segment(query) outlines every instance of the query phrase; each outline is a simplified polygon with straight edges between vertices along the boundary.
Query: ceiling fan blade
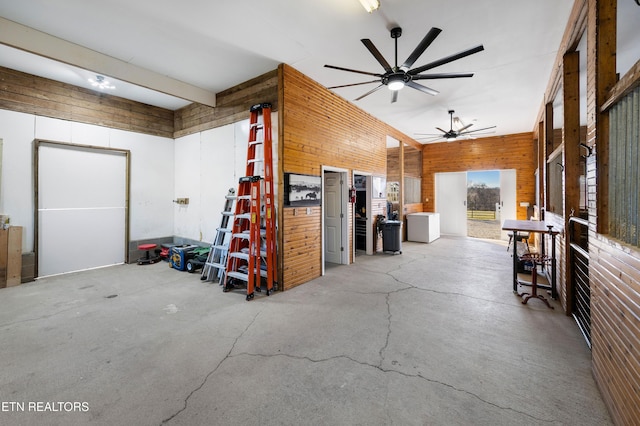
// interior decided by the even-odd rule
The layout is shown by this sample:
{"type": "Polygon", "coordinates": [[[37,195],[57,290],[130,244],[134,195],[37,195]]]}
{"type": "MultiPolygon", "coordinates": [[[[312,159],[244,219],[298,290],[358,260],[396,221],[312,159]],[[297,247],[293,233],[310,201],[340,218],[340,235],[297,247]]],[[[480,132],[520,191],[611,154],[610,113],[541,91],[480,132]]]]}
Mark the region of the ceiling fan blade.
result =
{"type": "Polygon", "coordinates": [[[400,67],[401,68],[408,69],[412,67],[414,63],[424,52],[440,33],[442,30],[438,28],[434,27],[425,35],[423,39],[400,67]]]}
{"type": "Polygon", "coordinates": [[[328,87],[326,88],[328,89],[332,89],[348,87],[361,85],[374,83],[378,83],[381,81],[379,80],[374,80],[372,81],[365,82],[359,83],[349,84],[336,86],[328,87]]]}
{"type": "Polygon", "coordinates": [[[467,129],[473,125],[473,123],[466,125],[459,129],[458,132],[459,134],[463,132],[467,129]]]}
{"type": "Polygon", "coordinates": [[[411,81],[410,81],[406,83],[407,86],[423,92],[433,96],[434,96],[440,93],[439,92],[435,90],[419,84],[415,82],[411,81]]]}
{"type": "Polygon", "coordinates": [[[478,129],[473,130],[464,132],[459,132],[460,135],[464,134],[468,134],[491,129],[496,128],[496,126],[493,126],[489,127],[478,129]]]}
{"type": "Polygon", "coordinates": [[[406,72],[412,76],[420,73],[425,71],[454,61],[465,57],[479,52],[484,50],[483,44],[475,47],[444,58],[438,60],[413,69],[406,72]]]}
{"type": "Polygon", "coordinates": [[[481,135],[484,135],[495,134],[495,131],[491,131],[487,132],[482,132],[480,133],[466,134],[462,136],[472,139],[473,139],[481,135]]]}
{"type": "Polygon", "coordinates": [[[471,73],[441,73],[439,74],[430,74],[422,75],[420,74],[412,76],[412,80],[435,79],[461,78],[471,77],[475,74],[471,73]]]}
{"type": "Polygon", "coordinates": [[[386,85],[382,84],[380,85],[366,93],[355,99],[355,101],[357,101],[375,92],[386,85]]]}
{"type": "Polygon", "coordinates": [[[448,133],[448,132],[438,127],[435,128],[440,131],[444,134],[448,133]]]}
{"type": "Polygon", "coordinates": [[[440,140],[444,138],[444,136],[440,135],[433,137],[423,137],[413,138],[417,140],[422,140],[426,142],[434,142],[440,140]]]}
{"type": "Polygon", "coordinates": [[[392,68],[386,60],[371,41],[372,40],[366,39],[361,39],[361,41],[370,52],[382,66],[385,70],[385,72],[392,72],[392,68]]]}
{"type": "Polygon", "coordinates": [[[391,103],[395,103],[397,101],[398,97],[398,91],[396,90],[397,91],[393,91],[391,101],[391,103]]]}
{"type": "Polygon", "coordinates": [[[324,65],[324,67],[340,70],[345,71],[357,73],[374,76],[378,77],[382,77],[382,74],[364,71],[357,70],[340,67],[336,66],[328,65],[324,65]]]}
{"type": "Polygon", "coordinates": [[[443,135],[439,134],[434,134],[418,133],[414,133],[415,136],[435,137],[436,136],[440,137],[443,135]]]}

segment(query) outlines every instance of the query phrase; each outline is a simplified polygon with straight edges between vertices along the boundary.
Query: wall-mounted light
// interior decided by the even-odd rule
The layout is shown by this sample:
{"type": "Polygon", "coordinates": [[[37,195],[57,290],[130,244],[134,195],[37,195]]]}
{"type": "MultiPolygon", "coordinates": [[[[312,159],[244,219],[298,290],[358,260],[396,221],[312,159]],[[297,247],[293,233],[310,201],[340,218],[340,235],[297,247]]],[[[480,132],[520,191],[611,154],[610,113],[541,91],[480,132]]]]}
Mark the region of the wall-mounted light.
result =
{"type": "Polygon", "coordinates": [[[115,85],[114,87],[108,80],[105,80],[105,77],[100,75],[96,75],[96,79],[90,78],[88,80],[92,85],[93,86],[97,88],[102,90],[109,89],[115,89],[115,85]]]}
{"type": "Polygon", "coordinates": [[[360,0],[360,2],[367,12],[371,13],[372,12],[380,7],[380,4],[378,0],[360,0]]]}

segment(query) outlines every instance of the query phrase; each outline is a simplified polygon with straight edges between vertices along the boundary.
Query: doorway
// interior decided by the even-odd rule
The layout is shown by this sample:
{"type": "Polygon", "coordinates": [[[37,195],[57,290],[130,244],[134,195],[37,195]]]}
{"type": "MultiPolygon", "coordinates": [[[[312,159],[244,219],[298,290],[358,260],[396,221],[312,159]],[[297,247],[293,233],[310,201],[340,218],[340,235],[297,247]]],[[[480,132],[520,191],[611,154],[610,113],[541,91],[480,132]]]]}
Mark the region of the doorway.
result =
{"type": "Polygon", "coordinates": [[[348,251],[347,196],[347,170],[333,169],[327,167],[323,167],[322,224],[322,244],[323,255],[322,272],[324,276],[325,265],[348,264],[348,251]]]}
{"type": "Polygon", "coordinates": [[[501,199],[501,173],[495,169],[491,171],[471,171],[467,173],[467,236],[476,238],[501,240],[501,225],[500,218],[502,206],[501,199]]]}
{"type": "Polygon", "coordinates": [[[373,255],[373,225],[375,218],[375,212],[373,211],[372,196],[373,176],[369,173],[353,171],[353,179],[356,196],[354,206],[354,220],[353,224],[354,230],[354,257],[362,254],[373,255]]]}
{"type": "Polygon", "coordinates": [[[480,238],[508,240],[508,234],[500,229],[504,219],[516,219],[516,170],[475,171],[446,173],[436,173],[435,177],[436,185],[436,211],[440,213],[441,229],[442,234],[480,238]]]}

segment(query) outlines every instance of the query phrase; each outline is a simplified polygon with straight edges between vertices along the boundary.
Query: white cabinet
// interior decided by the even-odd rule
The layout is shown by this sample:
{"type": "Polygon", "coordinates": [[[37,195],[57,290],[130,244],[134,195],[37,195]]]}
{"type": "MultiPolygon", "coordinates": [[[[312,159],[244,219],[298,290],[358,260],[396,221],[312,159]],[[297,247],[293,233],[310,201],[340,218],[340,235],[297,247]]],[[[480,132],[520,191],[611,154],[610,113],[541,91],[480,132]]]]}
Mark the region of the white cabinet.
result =
{"type": "Polygon", "coordinates": [[[433,213],[424,212],[420,213],[412,213],[407,215],[407,241],[430,243],[440,237],[440,217],[439,213],[433,213]]]}

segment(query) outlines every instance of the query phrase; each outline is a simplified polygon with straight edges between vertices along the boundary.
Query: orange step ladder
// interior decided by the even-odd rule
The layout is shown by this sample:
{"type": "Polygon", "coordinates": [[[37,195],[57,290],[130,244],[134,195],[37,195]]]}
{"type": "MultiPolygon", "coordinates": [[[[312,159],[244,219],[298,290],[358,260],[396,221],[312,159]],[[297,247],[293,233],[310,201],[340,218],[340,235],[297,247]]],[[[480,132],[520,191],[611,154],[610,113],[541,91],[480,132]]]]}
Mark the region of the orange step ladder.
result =
{"type": "Polygon", "coordinates": [[[235,289],[237,284],[246,283],[247,294],[245,299],[250,300],[254,298],[254,291],[261,292],[263,279],[266,283],[266,296],[277,286],[276,279],[277,275],[276,264],[277,255],[276,238],[276,218],[274,194],[271,119],[271,104],[263,103],[252,106],[250,110],[250,123],[246,171],[245,176],[239,179],[235,210],[223,288],[225,292],[235,289]]]}

